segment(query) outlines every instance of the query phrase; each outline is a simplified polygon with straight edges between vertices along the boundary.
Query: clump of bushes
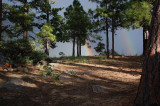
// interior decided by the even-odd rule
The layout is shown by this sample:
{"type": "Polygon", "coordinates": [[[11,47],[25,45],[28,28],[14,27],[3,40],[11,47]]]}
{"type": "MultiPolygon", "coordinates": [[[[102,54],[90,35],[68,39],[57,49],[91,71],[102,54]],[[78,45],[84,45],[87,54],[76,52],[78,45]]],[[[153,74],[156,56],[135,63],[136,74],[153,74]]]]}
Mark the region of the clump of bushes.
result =
{"type": "Polygon", "coordinates": [[[49,56],[41,51],[37,51],[35,50],[30,54],[29,58],[30,56],[30,60],[33,60],[33,63],[36,63],[40,61],[41,60],[47,59],[48,57],[49,56]]]}
{"type": "Polygon", "coordinates": [[[0,45],[0,50],[2,51],[0,51],[4,57],[6,57],[8,60],[13,62],[13,64],[24,65],[26,65],[28,63],[34,63],[40,61],[40,60],[48,58],[48,56],[44,53],[40,51],[36,51],[35,49],[36,47],[34,43],[29,41],[30,40],[24,39],[20,39],[16,40],[11,40],[3,42],[1,40],[0,45]]]}

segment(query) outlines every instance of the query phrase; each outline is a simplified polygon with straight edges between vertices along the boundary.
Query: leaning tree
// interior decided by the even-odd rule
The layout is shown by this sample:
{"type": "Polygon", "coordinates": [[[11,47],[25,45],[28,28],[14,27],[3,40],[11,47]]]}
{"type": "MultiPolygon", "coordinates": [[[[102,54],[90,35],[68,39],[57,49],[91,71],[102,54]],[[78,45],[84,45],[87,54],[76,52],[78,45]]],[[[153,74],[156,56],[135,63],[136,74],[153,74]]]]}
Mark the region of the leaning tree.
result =
{"type": "Polygon", "coordinates": [[[152,19],[150,27],[150,35],[149,37],[147,46],[148,50],[146,52],[142,74],[138,90],[137,95],[134,102],[134,106],[150,106],[154,105],[155,106],[159,106],[160,104],[160,0],[155,0],[154,3],[153,11],[152,15],[152,19]]]}

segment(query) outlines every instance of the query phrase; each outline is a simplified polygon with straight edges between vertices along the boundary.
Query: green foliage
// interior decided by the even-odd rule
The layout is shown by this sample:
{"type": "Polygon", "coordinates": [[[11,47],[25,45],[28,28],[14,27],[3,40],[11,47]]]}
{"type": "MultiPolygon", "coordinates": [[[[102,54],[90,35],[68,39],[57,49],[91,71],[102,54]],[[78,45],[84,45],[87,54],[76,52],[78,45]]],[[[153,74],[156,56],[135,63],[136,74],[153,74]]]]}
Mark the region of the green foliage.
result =
{"type": "Polygon", "coordinates": [[[40,61],[41,60],[47,59],[48,57],[48,55],[41,51],[35,51],[35,50],[30,54],[29,59],[33,61],[33,63],[36,63],[40,61]]]}
{"type": "Polygon", "coordinates": [[[32,45],[34,44],[31,44],[28,40],[24,39],[20,39],[12,41],[0,42],[0,50],[1,50],[0,52],[6,57],[10,58],[13,62],[18,63],[22,63],[23,60],[24,63],[25,65],[25,59],[27,59],[28,57],[26,56],[29,56],[32,52],[34,50],[35,46],[32,45]],[[23,57],[24,59],[22,59],[23,57]]]}
{"type": "Polygon", "coordinates": [[[126,17],[125,23],[123,24],[125,27],[129,27],[132,26],[132,28],[138,28],[146,26],[149,26],[151,21],[151,13],[150,11],[152,7],[152,4],[151,3],[147,1],[131,0],[130,1],[126,6],[126,8],[125,12],[124,17],[126,17]]]}
{"type": "Polygon", "coordinates": [[[50,76],[52,76],[50,77],[54,80],[59,80],[60,72],[56,73],[55,74],[51,68],[51,66],[44,66],[44,71],[42,71],[42,75],[43,77],[50,76]]]}
{"type": "Polygon", "coordinates": [[[88,63],[88,60],[87,59],[82,57],[77,57],[79,58],[74,59],[74,62],[87,63],[88,63]]]}
{"type": "Polygon", "coordinates": [[[86,58],[82,57],[76,57],[78,58],[68,59],[67,63],[68,62],[69,63],[73,63],[77,62],[82,63],[88,63],[88,60],[86,58]]]}
{"type": "Polygon", "coordinates": [[[107,58],[104,56],[99,56],[98,59],[100,61],[104,60],[105,59],[107,58]]]}
{"type": "MultiPolygon", "coordinates": [[[[56,35],[56,41],[59,42],[65,42],[69,40],[69,36],[68,36],[64,33],[66,33],[65,30],[66,32],[65,27],[64,18],[60,15],[57,13],[63,9],[61,8],[53,8],[51,12],[52,17],[53,16],[50,22],[51,22],[52,27],[56,28],[55,29],[53,32],[54,35],[56,35]]],[[[52,48],[52,45],[51,46],[52,48]]]]}
{"type": "Polygon", "coordinates": [[[96,52],[101,53],[104,51],[105,47],[106,46],[102,43],[100,42],[96,45],[98,46],[94,48],[96,52]]]}
{"type": "Polygon", "coordinates": [[[62,52],[59,52],[59,54],[62,58],[63,57],[66,55],[62,52]]]}
{"type": "Polygon", "coordinates": [[[71,75],[76,76],[77,74],[75,71],[71,70],[67,72],[70,76],[71,75]]]}
{"type": "MultiPolygon", "coordinates": [[[[7,21],[6,20],[12,23],[12,24],[7,25],[5,26],[5,30],[4,30],[7,34],[8,37],[17,37],[23,34],[24,31],[33,31],[34,22],[32,21],[34,21],[35,13],[34,13],[30,10],[31,4],[30,6],[30,2],[25,2],[25,0],[22,2],[21,0],[17,0],[14,2],[17,2],[13,4],[7,3],[9,4],[3,4],[5,5],[3,9],[4,13],[4,15],[3,13],[5,19],[3,20],[7,21]]],[[[9,0],[11,1],[13,0],[9,0]]]]}
{"type": "MultiPolygon", "coordinates": [[[[45,66],[43,67],[45,72],[44,71],[45,76],[49,75],[50,77],[52,75],[52,71],[51,66],[45,66]]],[[[43,75],[43,72],[42,73],[43,75]]]]}
{"type": "Polygon", "coordinates": [[[51,77],[52,77],[53,80],[59,80],[60,72],[56,73],[52,73],[51,77]]]}
{"type": "Polygon", "coordinates": [[[70,6],[66,8],[66,12],[64,12],[64,15],[66,19],[66,24],[65,29],[66,27],[67,32],[66,34],[72,38],[70,39],[78,38],[78,40],[80,40],[83,46],[85,43],[85,41],[88,37],[88,32],[90,24],[91,24],[90,21],[89,17],[87,15],[87,13],[86,13],[78,0],[74,0],[73,3],[73,5],[70,5],[70,6]]]}
{"type": "Polygon", "coordinates": [[[37,36],[40,37],[39,42],[39,43],[43,43],[47,40],[54,41],[56,40],[56,37],[53,33],[54,28],[52,27],[50,23],[45,23],[47,24],[44,24],[41,30],[41,32],[37,33],[37,36]]]}

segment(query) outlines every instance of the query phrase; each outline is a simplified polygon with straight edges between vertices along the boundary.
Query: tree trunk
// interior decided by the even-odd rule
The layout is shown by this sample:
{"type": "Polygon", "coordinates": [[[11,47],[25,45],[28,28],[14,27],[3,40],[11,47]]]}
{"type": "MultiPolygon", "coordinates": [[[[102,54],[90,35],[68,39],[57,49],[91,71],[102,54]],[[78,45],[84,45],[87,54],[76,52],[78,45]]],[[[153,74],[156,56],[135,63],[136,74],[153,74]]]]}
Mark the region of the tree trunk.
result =
{"type": "Polygon", "coordinates": [[[2,41],[2,0],[0,0],[0,41],[2,41]]]}
{"type": "Polygon", "coordinates": [[[73,49],[72,56],[75,57],[75,36],[73,39],[73,49]]]}
{"type": "Polygon", "coordinates": [[[49,57],[49,44],[50,44],[48,39],[47,41],[46,39],[46,47],[45,52],[49,57]]]}
{"type": "Polygon", "coordinates": [[[109,30],[108,32],[108,27],[107,18],[106,20],[106,55],[108,59],[109,57],[109,38],[108,34],[109,30]]]}
{"type": "Polygon", "coordinates": [[[77,36],[77,57],[79,57],[79,40],[77,36]]]}
{"type": "Polygon", "coordinates": [[[79,41],[79,53],[80,57],[82,52],[81,51],[81,41],[79,41]]]}
{"type": "Polygon", "coordinates": [[[144,27],[143,28],[143,55],[145,56],[147,46],[148,36],[149,38],[148,28],[144,27]]]}
{"type": "Polygon", "coordinates": [[[153,11],[151,24],[150,29],[149,37],[147,45],[147,49],[145,57],[144,64],[142,72],[142,74],[138,90],[137,95],[134,102],[134,106],[159,106],[160,104],[160,22],[160,0],[156,0],[154,4],[154,6],[153,11]]]}
{"type": "MultiPolygon", "coordinates": [[[[49,57],[49,48],[50,44],[49,46],[49,41],[50,40],[46,39],[46,47],[45,52],[49,57]]],[[[49,10],[47,10],[47,23],[49,23],[49,10]]],[[[47,0],[48,2],[49,4],[49,0],[47,0]]],[[[46,36],[48,36],[47,34],[46,36]]]]}
{"type": "MultiPolygon", "coordinates": [[[[25,26],[23,36],[24,39],[27,39],[28,32],[27,29],[27,24],[23,25],[25,26]]],[[[28,7],[25,7],[24,10],[24,14],[28,14],[28,7]]],[[[27,1],[27,0],[25,0],[25,4],[29,3],[27,1]]]]}
{"type": "Polygon", "coordinates": [[[112,58],[114,58],[114,30],[115,32],[114,27],[114,18],[112,18],[112,58]]]}

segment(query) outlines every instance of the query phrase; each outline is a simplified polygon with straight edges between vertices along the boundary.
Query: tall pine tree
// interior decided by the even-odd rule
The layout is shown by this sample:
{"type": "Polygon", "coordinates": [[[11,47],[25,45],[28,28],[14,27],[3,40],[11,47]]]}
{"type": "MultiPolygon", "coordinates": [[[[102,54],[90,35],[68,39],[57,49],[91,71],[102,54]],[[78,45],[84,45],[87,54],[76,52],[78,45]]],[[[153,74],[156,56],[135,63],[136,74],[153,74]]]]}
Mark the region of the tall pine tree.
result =
{"type": "Polygon", "coordinates": [[[137,95],[134,102],[134,106],[159,106],[160,104],[160,84],[160,42],[160,22],[160,0],[155,0],[153,10],[151,23],[150,27],[150,31],[149,33],[150,35],[148,40],[149,40],[147,45],[147,49],[145,57],[144,64],[142,72],[142,74],[138,90],[137,95]]]}
{"type": "Polygon", "coordinates": [[[66,26],[67,34],[70,36],[73,41],[73,52],[72,56],[75,56],[75,44],[77,40],[77,56],[81,56],[81,46],[84,45],[86,40],[88,36],[88,32],[90,24],[90,21],[88,16],[87,13],[86,13],[78,0],[74,0],[73,3],[73,5],[70,5],[70,6],[66,8],[66,12],[64,13],[66,20],[66,26]]]}
{"type": "Polygon", "coordinates": [[[9,4],[5,4],[5,16],[6,20],[10,22],[10,24],[6,30],[8,31],[6,31],[10,37],[20,37],[18,36],[23,35],[23,38],[27,39],[28,33],[28,31],[33,31],[33,27],[34,23],[33,24],[35,14],[33,13],[29,7],[30,7],[30,2],[29,2],[26,0],[16,0],[12,1],[14,0],[8,0],[12,2],[9,6],[9,4]]]}
{"type": "Polygon", "coordinates": [[[125,0],[89,0],[95,2],[99,3],[98,4],[98,8],[96,10],[96,12],[100,14],[97,14],[101,16],[100,20],[98,20],[101,24],[100,23],[101,28],[100,26],[100,31],[104,31],[105,29],[106,33],[106,41],[107,57],[109,57],[109,48],[108,33],[108,29],[111,28],[112,36],[112,58],[114,58],[114,40],[115,32],[118,28],[123,27],[123,22],[125,18],[123,17],[122,13],[124,12],[125,8],[125,6],[124,5],[129,1],[125,0]],[[104,25],[101,25],[102,24],[104,25]]]}

